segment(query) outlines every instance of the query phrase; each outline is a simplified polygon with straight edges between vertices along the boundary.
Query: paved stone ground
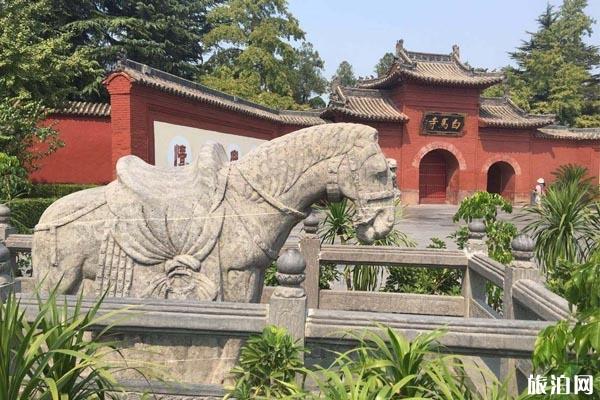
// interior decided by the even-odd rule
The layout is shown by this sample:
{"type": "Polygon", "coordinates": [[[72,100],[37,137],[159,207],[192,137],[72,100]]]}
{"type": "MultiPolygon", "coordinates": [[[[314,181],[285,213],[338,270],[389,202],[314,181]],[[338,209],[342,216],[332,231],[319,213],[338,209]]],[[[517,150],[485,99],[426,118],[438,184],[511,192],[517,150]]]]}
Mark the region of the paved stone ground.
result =
{"type": "MultiPolygon", "coordinates": [[[[452,222],[452,218],[459,206],[453,205],[418,205],[414,206],[405,206],[402,217],[397,224],[396,228],[405,233],[417,242],[417,248],[426,248],[430,243],[430,238],[435,237],[439,238],[445,241],[448,249],[457,249],[453,240],[446,237],[458,229],[462,224],[452,222]]],[[[517,217],[523,214],[522,208],[515,208],[512,214],[499,213],[499,218],[508,220],[516,224],[520,230],[527,224],[517,217]]],[[[292,231],[288,239],[288,243],[296,243],[300,237],[302,224],[298,224],[292,231]]]]}
{"type": "MultiPolygon", "coordinates": [[[[452,218],[459,206],[453,205],[417,205],[404,207],[404,212],[396,227],[417,242],[417,247],[422,248],[426,247],[430,242],[430,238],[435,237],[439,238],[445,241],[448,249],[456,249],[455,242],[447,237],[449,235],[456,231],[461,224],[452,222],[452,218]]],[[[521,208],[515,208],[512,214],[508,214],[500,213],[499,218],[508,220],[516,224],[519,229],[524,228],[525,222],[516,217],[524,213],[521,208]]]]}

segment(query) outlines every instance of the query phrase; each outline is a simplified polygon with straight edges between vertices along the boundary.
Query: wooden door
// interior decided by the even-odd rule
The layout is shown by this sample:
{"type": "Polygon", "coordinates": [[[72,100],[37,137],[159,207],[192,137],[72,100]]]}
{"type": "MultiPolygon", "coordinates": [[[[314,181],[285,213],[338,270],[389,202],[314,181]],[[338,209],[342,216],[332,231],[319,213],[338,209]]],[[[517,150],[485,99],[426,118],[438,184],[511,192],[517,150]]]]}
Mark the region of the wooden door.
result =
{"type": "Polygon", "coordinates": [[[442,204],[446,202],[447,179],[447,168],[445,159],[441,153],[433,151],[423,157],[420,164],[419,175],[419,199],[420,203],[431,204],[442,204]]]}

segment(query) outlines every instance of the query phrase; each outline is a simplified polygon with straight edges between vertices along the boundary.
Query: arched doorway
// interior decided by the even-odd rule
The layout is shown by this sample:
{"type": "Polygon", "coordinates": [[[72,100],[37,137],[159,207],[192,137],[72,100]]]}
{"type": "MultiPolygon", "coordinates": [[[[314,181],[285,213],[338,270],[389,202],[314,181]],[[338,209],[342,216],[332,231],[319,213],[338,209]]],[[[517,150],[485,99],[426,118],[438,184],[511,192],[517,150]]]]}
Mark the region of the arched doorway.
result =
{"type": "Polygon", "coordinates": [[[441,149],[436,149],[426,154],[421,160],[419,166],[419,202],[422,204],[433,204],[456,203],[458,192],[458,162],[455,156],[447,150],[441,149]]]}
{"type": "Polygon", "coordinates": [[[504,161],[498,161],[489,167],[487,175],[487,191],[490,193],[495,193],[499,194],[507,200],[512,202],[514,198],[515,186],[515,170],[510,164],[504,161]]]}

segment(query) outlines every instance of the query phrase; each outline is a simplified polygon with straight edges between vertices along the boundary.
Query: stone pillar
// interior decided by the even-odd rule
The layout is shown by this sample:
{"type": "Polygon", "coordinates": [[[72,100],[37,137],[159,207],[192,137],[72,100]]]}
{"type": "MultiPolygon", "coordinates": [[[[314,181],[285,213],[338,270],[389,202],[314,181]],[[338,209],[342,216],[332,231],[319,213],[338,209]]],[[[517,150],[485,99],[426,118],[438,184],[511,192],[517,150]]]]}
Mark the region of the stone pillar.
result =
{"type": "Polygon", "coordinates": [[[303,286],[305,288],[307,300],[307,307],[315,309],[319,307],[319,283],[320,267],[319,263],[320,243],[320,239],[317,234],[319,219],[314,210],[304,221],[304,235],[300,242],[300,250],[306,262],[306,279],[303,286]]]}
{"type": "Polygon", "coordinates": [[[305,261],[301,253],[296,249],[287,249],[277,260],[277,272],[276,277],[280,286],[276,287],[269,301],[269,310],[268,323],[285,328],[298,344],[304,345],[307,297],[304,289],[301,285],[305,278],[304,272],[306,265],[305,261]]]}
{"type": "MultiPolygon", "coordinates": [[[[12,227],[10,223],[10,211],[9,207],[5,204],[0,204],[0,243],[3,248],[4,244],[9,236],[17,233],[16,228],[12,227]]],[[[9,258],[7,262],[7,267],[6,267],[11,274],[15,271],[16,267],[16,254],[11,255],[9,251],[9,258]]]]}
{"type": "Polygon", "coordinates": [[[484,221],[480,219],[475,219],[470,222],[467,226],[469,231],[469,238],[465,247],[466,252],[468,257],[476,254],[483,255],[487,255],[487,247],[484,240],[485,235],[486,231],[486,227],[484,221]]]}
{"type": "Polygon", "coordinates": [[[10,252],[8,248],[0,240],[0,299],[4,300],[8,292],[14,284],[14,278],[13,271],[11,267],[11,261],[10,252]]]}
{"type": "MultiPolygon", "coordinates": [[[[471,272],[469,266],[469,260],[463,278],[462,287],[462,294],[465,300],[464,313],[465,317],[472,317],[471,308],[472,299],[478,299],[480,302],[485,303],[486,293],[486,281],[479,275],[471,272]]],[[[466,256],[470,260],[474,255],[487,255],[487,247],[484,240],[485,234],[485,223],[480,219],[471,221],[468,225],[469,238],[464,249],[466,256]]]]}
{"type": "Polygon", "coordinates": [[[10,210],[6,204],[0,204],[0,242],[4,242],[9,236],[17,232],[15,228],[10,225],[10,210]]]}
{"type": "MultiPolygon", "coordinates": [[[[518,318],[512,292],[514,284],[519,280],[523,279],[540,280],[540,275],[536,264],[533,259],[534,241],[527,234],[520,234],[515,237],[511,243],[512,253],[514,260],[505,268],[503,292],[503,318],[513,320],[518,318]]],[[[504,358],[501,363],[501,378],[508,380],[508,388],[509,394],[516,396],[520,391],[518,387],[518,374],[516,359],[504,358]]]]}
{"type": "Polygon", "coordinates": [[[515,237],[511,243],[512,254],[514,259],[505,269],[503,307],[503,314],[505,319],[514,319],[519,317],[515,313],[515,308],[512,293],[512,289],[515,283],[521,279],[528,279],[536,281],[542,280],[538,268],[533,258],[534,242],[527,234],[520,234],[515,237]]]}

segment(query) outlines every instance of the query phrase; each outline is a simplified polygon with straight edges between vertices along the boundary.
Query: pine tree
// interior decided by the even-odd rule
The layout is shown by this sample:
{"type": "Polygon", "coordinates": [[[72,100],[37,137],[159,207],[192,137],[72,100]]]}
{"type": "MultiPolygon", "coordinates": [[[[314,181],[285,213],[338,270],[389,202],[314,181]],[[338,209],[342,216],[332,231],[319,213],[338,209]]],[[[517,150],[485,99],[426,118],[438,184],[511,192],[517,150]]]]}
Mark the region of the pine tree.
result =
{"type": "Polygon", "coordinates": [[[379,61],[376,65],[374,69],[378,77],[385,76],[392,66],[396,58],[393,53],[388,52],[384,54],[384,55],[379,61]]]}
{"type": "Polygon", "coordinates": [[[357,80],[354,74],[352,65],[347,61],[342,61],[339,65],[334,76],[333,75],[332,81],[336,80],[340,85],[345,86],[351,87],[356,85],[357,80]]]}
{"type": "Polygon", "coordinates": [[[522,105],[522,99],[527,103],[524,108],[536,112],[555,113],[561,123],[569,125],[592,125],[599,119],[600,109],[598,98],[600,93],[598,76],[592,73],[600,64],[600,54],[597,46],[585,44],[584,38],[591,36],[594,20],[585,14],[586,0],[565,0],[558,10],[548,6],[543,14],[537,19],[539,27],[537,31],[529,34],[530,38],[521,45],[511,56],[517,63],[517,68],[509,68],[507,72],[511,95],[519,99],[518,103],[522,105]]]}
{"type": "MultiPolygon", "coordinates": [[[[104,71],[116,61],[119,55],[125,55],[131,59],[188,79],[194,79],[200,74],[204,53],[203,36],[211,29],[206,20],[207,9],[220,0],[154,0],[134,1],[94,0],[50,0],[51,12],[40,14],[34,19],[59,31],[71,33],[70,45],[72,49],[84,49],[90,53],[90,58],[102,66],[102,70],[91,78],[79,79],[78,86],[80,97],[91,99],[106,96],[100,83],[104,76],[104,71]]],[[[36,2],[46,0],[30,0],[36,2]]]]}

